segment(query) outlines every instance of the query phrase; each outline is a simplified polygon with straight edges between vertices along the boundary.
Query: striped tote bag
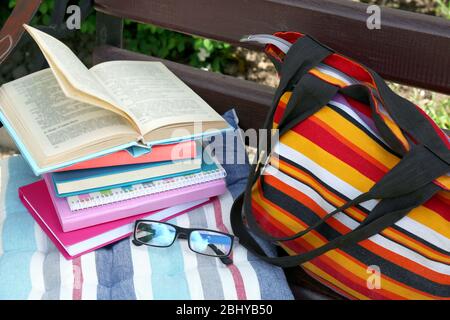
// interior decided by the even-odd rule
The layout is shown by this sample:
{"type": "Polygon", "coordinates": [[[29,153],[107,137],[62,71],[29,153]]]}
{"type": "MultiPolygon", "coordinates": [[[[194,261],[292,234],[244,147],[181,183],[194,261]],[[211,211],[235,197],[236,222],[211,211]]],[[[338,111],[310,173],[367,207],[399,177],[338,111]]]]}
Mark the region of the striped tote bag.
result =
{"type": "Polygon", "coordinates": [[[266,51],[273,60],[280,75],[280,84],[276,92],[265,126],[268,131],[268,144],[251,171],[246,190],[234,203],[231,215],[233,230],[240,242],[265,261],[284,267],[300,266],[315,279],[349,299],[450,299],[450,144],[448,138],[421,109],[392,92],[379,75],[368,68],[328,48],[307,35],[287,31],[273,36],[259,35],[252,40],[266,43],[266,51]],[[267,257],[252,236],[257,236],[280,245],[288,254],[280,257],[267,257]],[[278,130],[279,140],[275,143],[269,143],[274,129],[278,130]]]}

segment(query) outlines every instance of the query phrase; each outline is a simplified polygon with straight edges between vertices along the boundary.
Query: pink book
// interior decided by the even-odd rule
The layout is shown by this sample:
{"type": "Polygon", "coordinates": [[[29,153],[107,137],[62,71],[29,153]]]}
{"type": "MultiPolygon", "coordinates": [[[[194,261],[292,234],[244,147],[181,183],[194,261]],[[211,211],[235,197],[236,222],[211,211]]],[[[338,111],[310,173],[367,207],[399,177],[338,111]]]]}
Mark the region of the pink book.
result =
{"type": "Polygon", "coordinates": [[[107,155],[85,161],[57,170],[58,171],[69,171],[73,170],[97,168],[114,166],[136,164],[174,160],[179,160],[192,158],[196,158],[196,142],[192,140],[190,141],[182,142],[174,144],[160,145],[153,146],[151,152],[135,157],[125,150],[118,151],[107,155]]]}
{"type": "Polygon", "coordinates": [[[225,193],[226,189],[226,184],[224,179],[219,179],[180,188],[139,197],[90,208],[75,211],[71,211],[67,199],[63,198],[57,197],[54,188],[50,175],[45,175],[44,178],[52,201],[60,221],[62,228],[65,232],[79,229],[143,213],[170,207],[185,203],[215,196],[225,193]]]}
{"type": "Polygon", "coordinates": [[[52,204],[51,197],[47,189],[44,180],[36,182],[19,188],[19,196],[22,202],[36,221],[66,259],[71,259],[127,237],[131,236],[134,226],[134,222],[139,219],[148,219],[165,221],[192,210],[207,203],[209,199],[202,199],[156,211],[148,212],[130,217],[70,232],[64,232],[61,227],[55,208],[52,204]]]}

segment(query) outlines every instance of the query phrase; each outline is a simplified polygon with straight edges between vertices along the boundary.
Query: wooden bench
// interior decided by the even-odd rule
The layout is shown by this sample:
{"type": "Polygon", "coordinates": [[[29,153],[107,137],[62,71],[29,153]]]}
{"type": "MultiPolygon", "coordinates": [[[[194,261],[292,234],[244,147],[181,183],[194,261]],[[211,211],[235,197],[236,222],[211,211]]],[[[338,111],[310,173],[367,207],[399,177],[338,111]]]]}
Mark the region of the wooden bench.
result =
{"type": "MultiPolygon", "coordinates": [[[[236,109],[244,129],[261,127],[271,102],[274,89],[251,82],[216,73],[212,73],[176,63],[127,51],[122,48],[123,19],[127,19],[159,26],[184,33],[196,35],[261,50],[261,47],[239,43],[239,39],[244,35],[256,33],[270,33],[287,30],[300,31],[309,34],[338,51],[360,61],[378,72],[386,79],[444,93],[450,95],[450,22],[440,18],[385,8],[381,8],[381,30],[368,30],[366,23],[369,14],[365,13],[368,5],[342,0],[213,0],[95,0],[94,5],[97,15],[97,45],[94,52],[94,63],[112,60],[158,60],[163,62],[220,113],[232,107],[236,109]]],[[[286,271],[296,298],[340,298],[336,294],[311,280],[299,267],[286,271]]],[[[0,43],[0,63],[2,56],[2,43],[0,43]]],[[[38,0],[30,0],[28,4],[41,2],[38,0]]]]}
{"type": "MultiPolygon", "coordinates": [[[[388,9],[381,9],[381,30],[368,30],[366,23],[367,18],[366,5],[343,0],[305,0],[301,1],[285,0],[191,0],[128,0],[95,0],[97,14],[97,46],[94,52],[94,63],[112,60],[159,60],[165,64],[219,112],[224,112],[233,106],[237,111],[243,129],[261,127],[271,102],[274,89],[247,81],[127,51],[122,48],[123,19],[130,19],[185,33],[223,41],[236,45],[247,46],[238,41],[244,34],[271,33],[286,30],[300,31],[311,35],[333,48],[368,65],[387,79],[450,94],[450,22],[440,18],[388,9]]],[[[299,267],[286,272],[296,298],[301,299],[340,298],[334,293],[310,279],[299,267]]],[[[253,46],[248,46],[253,49],[263,49],[253,46]]]]}

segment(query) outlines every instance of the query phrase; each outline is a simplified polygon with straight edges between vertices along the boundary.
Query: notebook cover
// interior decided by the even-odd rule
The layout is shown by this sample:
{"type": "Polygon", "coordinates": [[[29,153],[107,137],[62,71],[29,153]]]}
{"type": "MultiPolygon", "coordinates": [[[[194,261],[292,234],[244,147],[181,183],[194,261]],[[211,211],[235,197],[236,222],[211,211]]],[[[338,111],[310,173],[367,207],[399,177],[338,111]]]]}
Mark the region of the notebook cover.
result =
{"type": "Polygon", "coordinates": [[[118,188],[106,188],[101,191],[84,193],[66,197],[67,200],[72,211],[84,209],[101,205],[105,205],[114,202],[121,201],[166,191],[185,187],[199,183],[203,183],[214,180],[225,178],[227,172],[207,153],[205,153],[203,158],[201,170],[200,172],[164,179],[155,180],[143,183],[136,183],[118,188]],[[86,202],[87,206],[74,209],[70,204],[76,202],[86,202]],[[218,171],[221,173],[212,179],[207,175],[218,171]],[[160,189],[155,192],[144,192],[144,190],[151,189],[160,189]],[[96,205],[87,205],[87,204],[93,202],[99,203],[96,205]],[[178,180],[179,184],[177,187],[171,187],[172,184],[176,185],[178,180]],[[190,183],[183,184],[183,182],[190,179],[190,183]],[[168,184],[168,188],[164,189],[164,184],[168,184]]]}
{"type": "Polygon", "coordinates": [[[24,205],[42,229],[52,241],[66,259],[71,259],[132,235],[131,232],[127,232],[117,237],[110,239],[105,239],[105,242],[80,253],[71,256],[65,248],[75,245],[83,241],[88,240],[105,233],[130,224],[139,219],[151,219],[157,215],[161,221],[165,221],[192,210],[209,202],[209,199],[203,199],[177,206],[161,210],[149,212],[134,216],[70,232],[64,232],[62,229],[54,207],[44,181],[42,180],[19,188],[19,197],[24,205]]]}
{"type": "MultiPolygon", "coordinates": [[[[52,180],[55,186],[56,195],[60,197],[66,197],[85,193],[98,191],[125,186],[132,184],[141,183],[185,175],[195,173],[201,171],[201,164],[196,168],[192,170],[187,170],[169,174],[150,177],[128,182],[119,183],[111,185],[96,187],[98,188],[85,189],[78,191],[63,193],[58,192],[56,186],[57,184],[71,181],[76,181],[86,179],[93,177],[104,177],[116,174],[135,171],[151,167],[157,167],[170,164],[173,161],[162,161],[164,162],[159,162],[139,164],[127,165],[103,168],[98,168],[54,173],[46,174],[52,177],[52,180]]],[[[185,160],[176,160],[179,161],[187,161],[185,160]]]]}
{"type": "Polygon", "coordinates": [[[56,172],[88,169],[107,167],[156,162],[187,159],[196,157],[196,145],[195,141],[188,141],[175,144],[160,145],[152,147],[151,151],[145,154],[138,156],[134,155],[127,149],[93,159],[84,161],[61,169],[56,172]]]}
{"type": "Polygon", "coordinates": [[[110,221],[115,219],[119,219],[147,212],[169,207],[184,203],[215,196],[225,193],[226,189],[226,184],[224,179],[216,180],[186,187],[140,197],[100,206],[75,211],[71,211],[66,199],[57,197],[49,175],[45,175],[44,178],[61,224],[63,230],[67,232],[110,221]]]}

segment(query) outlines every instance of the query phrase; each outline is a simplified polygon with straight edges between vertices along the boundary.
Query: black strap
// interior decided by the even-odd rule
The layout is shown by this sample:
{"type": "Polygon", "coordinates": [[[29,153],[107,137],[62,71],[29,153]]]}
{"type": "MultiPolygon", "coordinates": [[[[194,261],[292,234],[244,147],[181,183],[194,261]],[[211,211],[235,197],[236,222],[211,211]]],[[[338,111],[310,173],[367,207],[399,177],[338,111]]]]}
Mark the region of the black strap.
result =
{"type": "Polygon", "coordinates": [[[367,69],[372,76],[376,84],[379,93],[379,97],[384,102],[383,105],[400,128],[405,132],[412,136],[416,143],[422,144],[431,151],[443,161],[450,166],[450,151],[446,144],[436,131],[433,125],[423,115],[414,104],[393,92],[379,75],[372,70],[368,68],[367,69]]]}
{"type": "MultiPolygon", "coordinates": [[[[390,224],[385,225],[384,228],[395,222],[394,217],[399,219],[410,211],[396,210],[392,212],[403,212],[395,215],[385,209],[398,203],[400,198],[410,194],[416,195],[415,199],[420,199],[417,195],[417,191],[427,187],[431,190],[440,190],[432,182],[435,178],[447,173],[449,169],[447,159],[449,151],[426,119],[427,125],[423,128],[414,128],[413,135],[414,141],[420,144],[417,146],[413,146],[406,156],[368,192],[350,201],[343,206],[335,210],[307,229],[288,237],[272,237],[262,230],[252,214],[251,203],[251,191],[254,183],[260,176],[261,168],[253,166],[244,195],[235,202],[231,213],[234,218],[233,229],[239,237],[244,236],[244,243],[248,243],[254,248],[258,247],[251,239],[251,235],[245,236],[247,230],[243,225],[239,226],[238,220],[242,220],[241,213],[243,206],[249,229],[255,234],[272,241],[286,241],[300,237],[313,230],[335,214],[351,206],[373,198],[384,199],[380,203],[380,209],[374,209],[360,226],[364,230],[377,221],[383,221],[390,224]],[[428,134],[421,131],[430,130],[434,133],[428,134]],[[423,164],[431,164],[432,168],[425,166],[423,164]],[[388,215],[391,219],[383,218],[388,215]],[[423,138],[425,144],[421,144],[423,138]]],[[[337,87],[324,82],[310,75],[303,75],[300,81],[295,87],[279,126],[281,135],[326,104],[338,91],[337,87]]],[[[363,99],[371,108],[377,127],[385,140],[394,147],[399,154],[404,154],[405,150],[398,140],[382,120],[377,113],[374,99],[380,97],[364,85],[354,85],[338,90],[359,100],[363,99]]],[[[418,110],[413,106],[403,103],[403,107],[407,111],[398,111],[401,107],[395,106],[390,109],[397,110],[395,121],[409,115],[408,109],[418,110]]],[[[305,257],[313,257],[314,253],[320,255],[324,249],[318,249],[301,256],[305,257]]],[[[403,130],[409,129],[412,125],[406,121],[399,121],[403,130]]],[[[266,128],[271,128],[273,113],[266,123],[266,128]]],[[[391,95],[395,95],[381,80],[383,84],[382,88],[387,89],[391,95]]],[[[399,100],[391,97],[390,102],[398,102],[399,100]]],[[[414,123],[423,123],[416,119],[414,123]]],[[[414,116],[424,118],[421,114],[414,116]]],[[[289,83],[285,79],[282,84],[289,83]]],[[[298,265],[300,260],[294,259],[298,265]]],[[[276,258],[271,258],[274,264],[276,258]]],[[[268,153],[272,150],[269,145],[268,153]]],[[[383,104],[388,103],[383,99],[383,104]]],[[[273,103],[275,109],[277,103],[273,103]]]]}
{"type": "Polygon", "coordinates": [[[333,249],[340,248],[357,243],[379,233],[399,220],[409,213],[414,208],[422,204],[432,197],[441,188],[431,183],[416,191],[399,199],[394,200],[392,199],[387,203],[383,204],[379,203],[374,210],[376,213],[378,206],[383,213],[377,219],[373,219],[370,223],[363,223],[355,229],[328,242],[324,245],[303,254],[284,257],[268,257],[253,238],[249,231],[242,222],[241,209],[242,207],[243,195],[236,199],[231,210],[231,223],[234,234],[239,237],[239,242],[247,248],[259,258],[265,261],[284,268],[293,267],[308,261],[333,249]]]}
{"type": "Polygon", "coordinates": [[[281,97],[286,91],[292,87],[295,82],[306,74],[310,70],[317,66],[321,61],[333,53],[334,51],[315,40],[311,37],[306,35],[297,40],[290,48],[281,66],[280,73],[280,83],[274,95],[271,109],[264,125],[264,128],[271,128],[273,120],[274,113],[281,97]]]}

